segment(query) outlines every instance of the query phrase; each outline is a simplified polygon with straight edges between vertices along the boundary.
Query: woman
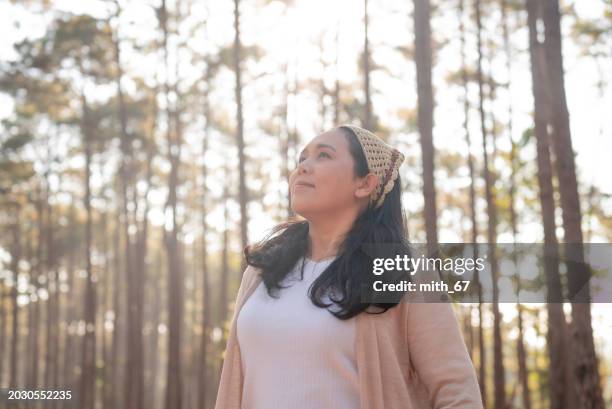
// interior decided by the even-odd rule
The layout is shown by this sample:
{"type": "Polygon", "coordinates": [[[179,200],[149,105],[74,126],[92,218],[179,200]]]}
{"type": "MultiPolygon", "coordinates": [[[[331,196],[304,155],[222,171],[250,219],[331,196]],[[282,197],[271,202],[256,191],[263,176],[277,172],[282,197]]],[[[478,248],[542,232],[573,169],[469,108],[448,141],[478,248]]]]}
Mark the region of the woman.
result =
{"type": "Polygon", "coordinates": [[[450,303],[399,302],[376,302],[367,289],[372,279],[372,253],[391,246],[399,253],[409,253],[401,200],[401,186],[398,170],[405,156],[368,131],[352,125],[343,125],[316,136],[301,152],[298,165],[290,177],[291,209],[306,220],[296,220],[277,226],[269,236],[252,248],[245,249],[247,266],[238,292],[223,365],[216,409],[328,409],[360,409],[483,408],[476,376],[450,303]]]}

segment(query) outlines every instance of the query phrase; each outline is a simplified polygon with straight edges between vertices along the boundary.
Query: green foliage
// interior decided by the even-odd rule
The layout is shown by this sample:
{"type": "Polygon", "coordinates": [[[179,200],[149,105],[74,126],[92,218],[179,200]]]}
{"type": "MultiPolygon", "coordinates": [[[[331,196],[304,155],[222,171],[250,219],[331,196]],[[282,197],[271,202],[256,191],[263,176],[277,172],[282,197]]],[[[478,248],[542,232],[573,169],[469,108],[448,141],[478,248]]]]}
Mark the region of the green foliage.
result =
{"type": "Polygon", "coordinates": [[[16,134],[11,136],[10,135],[8,139],[1,143],[0,147],[0,151],[4,154],[8,153],[10,151],[15,152],[19,150],[27,144],[32,140],[32,135],[27,132],[20,132],[16,134]]]}
{"type": "Polygon", "coordinates": [[[612,6],[609,3],[604,10],[604,16],[597,18],[584,18],[578,15],[575,10],[571,10],[574,17],[571,34],[575,42],[579,45],[582,55],[598,58],[608,58],[612,55],[610,48],[612,45],[612,25],[610,17],[612,14],[612,6]]]}
{"type": "MultiPolygon", "coordinates": [[[[217,64],[226,67],[231,70],[234,70],[234,50],[233,45],[227,45],[229,46],[223,47],[219,50],[218,55],[217,64]]],[[[254,45],[250,46],[242,46],[240,50],[241,60],[241,65],[246,60],[252,60],[256,62],[260,60],[264,55],[264,51],[261,47],[254,45]]]]}
{"type": "Polygon", "coordinates": [[[7,194],[11,192],[13,187],[14,186],[33,177],[35,174],[32,162],[24,160],[11,160],[0,157],[0,194],[7,194]]]}
{"type": "Polygon", "coordinates": [[[10,121],[5,120],[1,123],[6,130],[4,136],[0,138],[0,194],[9,194],[13,189],[17,185],[32,178],[35,174],[33,164],[30,160],[19,158],[19,152],[32,140],[32,135],[27,131],[17,126],[10,121]],[[3,137],[7,138],[2,140],[3,137]]]}
{"type": "Polygon", "coordinates": [[[52,37],[51,57],[57,67],[73,67],[78,68],[79,72],[99,79],[103,78],[110,79],[113,75],[112,65],[114,48],[113,46],[110,28],[106,22],[87,15],[66,14],[55,21],[55,25],[49,33],[52,37]]]}
{"type": "Polygon", "coordinates": [[[534,136],[534,129],[533,127],[529,127],[522,132],[521,137],[517,143],[517,147],[522,148],[526,147],[531,141],[531,140],[534,136]]]}

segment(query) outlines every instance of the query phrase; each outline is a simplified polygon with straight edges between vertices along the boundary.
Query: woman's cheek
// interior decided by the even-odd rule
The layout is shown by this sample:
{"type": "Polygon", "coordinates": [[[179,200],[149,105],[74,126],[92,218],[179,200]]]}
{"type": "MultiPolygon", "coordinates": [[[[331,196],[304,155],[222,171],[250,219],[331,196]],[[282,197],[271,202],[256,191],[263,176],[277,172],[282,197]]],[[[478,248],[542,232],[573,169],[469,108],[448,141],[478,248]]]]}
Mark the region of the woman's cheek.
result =
{"type": "Polygon", "coordinates": [[[328,188],[328,192],[336,201],[344,197],[346,193],[348,186],[347,179],[340,177],[336,176],[327,187],[328,188]]]}

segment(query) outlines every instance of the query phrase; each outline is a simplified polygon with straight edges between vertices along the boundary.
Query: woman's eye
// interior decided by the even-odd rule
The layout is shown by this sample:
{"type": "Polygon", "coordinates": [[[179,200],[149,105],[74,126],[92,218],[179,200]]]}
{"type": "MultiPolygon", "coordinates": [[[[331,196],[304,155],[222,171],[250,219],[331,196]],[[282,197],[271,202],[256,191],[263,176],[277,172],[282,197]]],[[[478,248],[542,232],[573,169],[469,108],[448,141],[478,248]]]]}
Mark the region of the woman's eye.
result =
{"type": "MultiPolygon", "coordinates": [[[[323,157],[330,158],[332,157],[327,153],[325,152],[318,152],[320,153],[316,156],[319,158],[323,157]]],[[[300,163],[306,159],[305,155],[298,158],[298,163],[300,163]]]]}

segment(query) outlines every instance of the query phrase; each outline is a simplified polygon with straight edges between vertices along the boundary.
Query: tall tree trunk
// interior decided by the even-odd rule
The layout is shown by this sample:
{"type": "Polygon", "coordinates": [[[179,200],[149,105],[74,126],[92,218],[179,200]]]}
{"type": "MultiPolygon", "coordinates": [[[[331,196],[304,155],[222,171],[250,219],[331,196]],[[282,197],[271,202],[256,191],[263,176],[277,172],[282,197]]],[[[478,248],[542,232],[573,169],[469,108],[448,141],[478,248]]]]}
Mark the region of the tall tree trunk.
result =
{"type": "MultiPolygon", "coordinates": [[[[61,324],[63,320],[62,307],[62,297],[60,289],[61,288],[60,281],[60,266],[57,260],[56,250],[54,245],[53,250],[54,254],[53,258],[55,261],[54,276],[56,284],[55,293],[55,305],[54,312],[57,325],[53,334],[53,341],[52,345],[53,349],[53,366],[51,388],[57,388],[60,384],[62,373],[60,369],[60,362],[63,362],[62,356],[61,343],[63,338],[61,332],[61,324]]],[[[60,401],[55,401],[53,405],[52,404],[53,409],[58,409],[60,401]]]]}
{"type": "Polygon", "coordinates": [[[15,202],[15,218],[12,226],[13,240],[11,248],[11,256],[10,269],[13,274],[14,282],[10,294],[12,313],[12,319],[10,355],[9,389],[16,389],[19,385],[18,363],[20,358],[18,353],[19,337],[19,308],[17,300],[18,298],[18,289],[19,263],[21,259],[21,225],[19,204],[15,202]]]}
{"type": "MultiPolygon", "coordinates": [[[[208,169],[207,165],[204,161],[202,168],[202,197],[201,201],[202,221],[202,292],[203,296],[202,305],[202,332],[200,344],[200,355],[198,372],[199,376],[198,386],[197,407],[203,409],[207,408],[208,390],[208,373],[207,369],[208,357],[208,349],[210,330],[210,309],[212,304],[210,301],[210,295],[209,272],[207,239],[208,227],[206,219],[208,209],[207,205],[208,191],[207,187],[208,169]]],[[[205,126],[203,134],[202,155],[204,158],[208,150],[208,143],[210,135],[210,131],[211,117],[209,95],[211,80],[210,60],[208,61],[205,78],[206,90],[204,96],[204,112],[205,126]]]]}
{"type": "MultiPolygon", "coordinates": [[[[460,22],[461,55],[462,83],[464,95],[463,107],[464,109],[464,118],[463,125],[467,150],[468,167],[470,176],[469,199],[469,203],[471,227],[471,240],[474,259],[478,258],[478,226],[476,218],[476,190],[475,192],[476,181],[474,161],[471,148],[471,142],[469,126],[469,113],[470,109],[468,83],[469,83],[466,58],[466,43],[465,26],[463,21],[463,17],[465,13],[465,0],[459,0],[460,22]]],[[[479,366],[478,370],[479,378],[479,384],[484,408],[487,402],[486,379],[486,352],[484,336],[483,318],[483,296],[479,271],[475,271],[474,280],[474,284],[478,290],[478,312],[479,318],[478,333],[479,366]]]]}
{"type": "MultiPolygon", "coordinates": [[[[54,359],[55,358],[52,345],[54,341],[54,333],[57,327],[56,322],[55,306],[56,300],[54,296],[53,286],[54,278],[52,272],[55,267],[54,255],[53,224],[52,220],[53,216],[50,203],[45,209],[46,213],[46,222],[45,237],[47,250],[46,257],[46,286],[48,297],[46,302],[47,312],[45,321],[46,327],[44,344],[45,348],[44,383],[45,387],[51,388],[54,359]]],[[[49,187],[47,184],[47,197],[49,194],[49,187]]],[[[56,281],[55,286],[58,286],[56,281]]]]}
{"type": "MultiPolygon", "coordinates": [[[[42,270],[42,262],[45,239],[44,211],[45,203],[48,203],[48,193],[43,200],[41,189],[38,189],[38,197],[36,203],[37,227],[38,234],[37,237],[36,261],[35,274],[31,279],[33,283],[37,301],[30,303],[32,309],[31,313],[32,321],[31,328],[33,332],[30,334],[31,342],[31,354],[32,358],[30,372],[30,380],[29,384],[32,390],[38,386],[39,370],[39,336],[41,305],[41,301],[38,297],[39,280],[42,270]]],[[[0,372],[3,370],[0,365],[0,372]]],[[[2,354],[2,350],[0,350],[0,355],[2,354]]]]}
{"type": "Polygon", "coordinates": [[[509,39],[509,32],[507,10],[507,0],[501,0],[500,9],[501,7],[503,39],[503,45],[506,58],[506,67],[508,75],[506,84],[506,88],[508,95],[508,135],[510,143],[510,165],[511,171],[509,193],[509,205],[510,219],[513,238],[513,263],[516,268],[515,272],[517,301],[516,305],[517,309],[518,333],[517,341],[518,377],[518,381],[521,386],[521,396],[524,409],[531,409],[531,399],[528,381],[528,369],[526,359],[526,351],[524,340],[523,309],[519,300],[521,287],[521,283],[519,266],[517,254],[518,250],[518,220],[515,204],[517,163],[517,147],[513,137],[513,109],[511,87],[512,77],[512,52],[509,39]]]}
{"type": "Polygon", "coordinates": [[[156,99],[157,89],[149,98],[149,107],[147,125],[149,140],[145,142],[146,157],[145,162],[145,173],[144,182],[147,188],[140,199],[135,196],[138,190],[134,189],[134,203],[141,202],[145,203],[141,221],[137,221],[137,210],[134,210],[134,217],[136,228],[135,256],[133,273],[134,277],[131,283],[132,296],[130,298],[128,309],[131,310],[132,317],[131,324],[132,329],[129,342],[131,348],[129,353],[134,355],[132,362],[132,374],[135,378],[132,384],[135,389],[132,394],[132,404],[134,409],[144,408],[145,393],[144,356],[144,339],[143,335],[144,319],[144,298],[145,286],[149,281],[146,274],[147,268],[146,260],[148,247],[149,222],[148,215],[150,206],[148,198],[151,187],[153,154],[154,148],[153,136],[156,128],[157,108],[156,99]]]}
{"type": "Polygon", "coordinates": [[[114,229],[114,233],[113,260],[114,264],[113,285],[112,307],[113,311],[113,328],[111,344],[111,353],[110,362],[112,374],[108,390],[111,407],[121,407],[120,400],[120,396],[124,396],[119,391],[121,383],[120,381],[119,358],[119,346],[121,341],[120,336],[120,318],[122,317],[121,300],[121,290],[120,283],[123,282],[122,277],[120,277],[121,267],[121,223],[119,215],[121,213],[118,209],[114,229]]]}
{"type": "MultiPolygon", "coordinates": [[[[77,337],[72,329],[75,324],[75,319],[80,316],[78,303],[75,297],[70,297],[68,301],[69,305],[66,318],[69,328],[65,335],[64,345],[67,352],[64,357],[64,376],[65,384],[75,384],[75,355],[73,352],[78,347],[77,342],[77,337]]],[[[67,259],[67,284],[70,294],[77,294],[77,287],[75,281],[75,260],[76,252],[80,250],[79,244],[69,249],[67,259]]],[[[74,198],[71,194],[68,219],[68,228],[73,231],[77,229],[75,202],[74,198]]]]}
{"type": "MultiPolygon", "coordinates": [[[[545,360],[541,356],[540,348],[536,348],[534,352],[534,369],[537,374],[538,386],[538,399],[539,407],[544,408],[550,407],[546,399],[547,393],[546,378],[550,371],[549,367],[541,368],[540,362],[545,360]]],[[[541,329],[541,320],[540,316],[542,310],[539,308],[535,308],[530,312],[532,312],[535,323],[533,327],[537,337],[539,337],[544,333],[541,329]]]]}
{"type": "Polygon", "coordinates": [[[183,277],[179,253],[178,228],[178,223],[176,209],[177,177],[176,173],[178,164],[177,158],[170,157],[172,164],[170,172],[168,206],[170,210],[170,231],[164,231],[167,250],[168,274],[168,342],[168,359],[166,409],[181,409],[181,395],[182,385],[181,358],[180,349],[182,310],[182,297],[183,277]]]}
{"type": "MultiPolygon", "coordinates": [[[[144,387],[142,333],[142,291],[143,281],[136,262],[140,252],[140,243],[133,243],[130,231],[131,220],[129,208],[129,193],[133,178],[133,157],[131,143],[127,128],[128,112],[122,87],[123,69],[121,61],[121,45],[118,29],[113,34],[114,60],[116,71],[115,81],[117,92],[117,105],[120,130],[121,161],[120,165],[121,183],[121,217],[123,221],[123,228],[125,251],[126,302],[127,336],[127,349],[125,366],[126,382],[124,390],[125,409],[139,409],[143,408],[144,387]]],[[[121,13],[119,2],[115,2],[116,7],[115,18],[118,25],[121,13]]]]}
{"type": "MultiPolygon", "coordinates": [[[[145,142],[146,149],[145,170],[145,181],[146,189],[139,201],[144,202],[144,210],[142,214],[142,218],[138,224],[138,235],[136,243],[136,253],[135,268],[136,282],[134,286],[136,297],[132,301],[135,306],[135,321],[137,330],[133,342],[133,346],[142,350],[138,357],[137,366],[134,370],[138,375],[138,386],[139,390],[137,394],[141,407],[152,407],[146,404],[147,397],[151,394],[145,394],[145,342],[143,333],[144,323],[145,289],[148,284],[153,282],[147,273],[148,269],[147,263],[149,230],[148,215],[150,207],[149,196],[153,172],[152,165],[154,158],[154,135],[157,124],[156,120],[158,113],[156,100],[157,87],[149,97],[149,107],[147,124],[148,132],[148,138],[145,142]]],[[[154,309],[158,307],[159,300],[155,299],[153,303],[154,309]]],[[[154,334],[150,337],[157,337],[157,326],[154,326],[154,334]]],[[[156,353],[152,359],[157,367],[156,353]]]]}
{"type": "MultiPolygon", "coordinates": [[[[228,280],[230,272],[229,269],[229,221],[228,206],[229,194],[227,184],[224,184],[222,200],[224,205],[223,215],[224,223],[222,238],[222,263],[220,297],[219,301],[220,305],[220,325],[224,326],[227,317],[228,303],[228,280]]],[[[225,170],[225,180],[228,180],[229,174],[229,170],[226,163],[225,170]]]]}
{"type": "MultiPolygon", "coordinates": [[[[230,272],[229,267],[229,223],[228,204],[229,194],[227,184],[224,184],[222,199],[223,207],[223,224],[222,243],[220,288],[219,306],[219,326],[224,329],[228,310],[228,280],[230,272]]],[[[224,166],[224,179],[229,181],[229,170],[226,162],[224,166]]],[[[218,369],[217,379],[220,379],[222,367],[221,364],[218,369]]]]}
{"type": "Polygon", "coordinates": [[[86,409],[93,409],[95,401],[95,367],[96,361],[95,340],[95,323],[96,295],[94,286],[91,255],[92,245],[92,219],[91,196],[91,180],[92,133],[88,103],[84,95],[82,95],[83,113],[82,134],[84,139],[85,159],[85,192],[84,203],[86,211],[85,248],[86,278],[84,297],[83,301],[84,309],[85,334],[83,338],[82,349],[82,367],[80,393],[80,407],[86,409]]]}
{"type": "Polygon", "coordinates": [[[421,146],[423,169],[423,180],[424,212],[426,228],[427,244],[429,254],[435,254],[438,242],[436,196],[434,174],[433,118],[433,94],[431,74],[432,68],[430,14],[430,5],[429,0],[414,0],[415,58],[417,77],[418,111],[418,124],[421,146]]]}
{"type": "MultiPolygon", "coordinates": [[[[54,301],[53,306],[53,320],[55,327],[52,333],[52,339],[49,347],[51,351],[52,361],[51,380],[47,387],[57,388],[59,384],[60,370],[59,371],[60,353],[60,344],[61,340],[60,327],[60,323],[62,322],[61,309],[60,278],[60,274],[59,265],[56,259],[55,251],[55,246],[52,247],[54,266],[54,270],[53,270],[55,286],[55,290],[53,294],[54,301]]],[[[54,402],[56,408],[59,402],[54,402]]]]}
{"type": "Polygon", "coordinates": [[[517,245],[518,237],[518,226],[517,215],[515,207],[515,194],[516,188],[515,184],[516,162],[516,145],[510,133],[511,152],[510,153],[511,171],[509,195],[509,208],[512,232],[513,236],[513,250],[512,254],[516,283],[518,334],[517,341],[518,377],[518,381],[521,386],[521,395],[524,409],[531,409],[531,400],[528,382],[528,370],[526,360],[526,350],[524,342],[523,310],[520,301],[521,281],[518,258],[517,255],[519,250],[517,245]]]}
{"type": "Polygon", "coordinates": [[[364,0],[364,50],[363,55],[364,87],[365,100],[364,109],[363,127],[374,132],[377,125],[373,123],[373,118],[371,98],[370,73],[371,75],[369,41],[368,33],[369,23],[368,0],[364,0]]]}
{"type": "Polygon", "coordinates": [[[519,250],[517,245],[518,237],[518,226],[517,215],[515,207],[515,195],[516,187],[515,183],[516,165],[516,153],[517,147],[510,133],[511,152],[510,152],[511,172],[509,194],[509,207],[511,226],[513,238],[513,250],[512,255],[515,274],[517,303],[516,302],[518,327],[517,345],[518,373],[518,381],[521,386],[521,395],[524,409],[531,409],[531,400],[528,382],[528,370],[526,360],[526,350],[524,342],[523,310],[520,302],[521,280],[517,253],[518,255],[519,250]]]}
{"type": "Polygon", "coordinates": [[[112,381],[110,350],[106,328],[106,322],[107,314],[111,306],[109,300],[111,292],[111,272],[110,259],[109,236],[108,209],[108,200],[102,218],[104,266],[103,289],[100,316],[101,320],[100,334],[103,366],[101,392],[101,399],[103,407],[110,407],[112,404],[109,393],[110,385],[112,381]]]}
{"type": "MultiPolygon", "coordinates": [[[[46,355],[45,376],[45,387],[50,388],[55,388],[57,384],[58,366],[59,324],[60,320],[59,313],[60,294],[59,291],[59,271],[57,262],[56,247],[54,235],[53,210],[50,204],[46,208],[47,218],[46,239],[47,257],[46,261],[48,297],[47,304],[48,308],[47,313],[46,355]]],[[[47,184],[47,201],[51,194],[48,181],[47,184]]]]}
{"type": "Polygon", "coordinates": [[[523,407],[526,409],[531,409],[531,396],[528,381],[529,376],[527,364],[527,354],[524,341],[523,309],[521,304],[517,303],[518,328],[519,332],[517,340],[517,355],[519,366],[519,381],[521,385],[523,407]]]}
{"type": "Polygon", "coordinates": [[[572,303],[572,343],[574,354],[574,373],[578,392],[579,408],[604,408],[597,358],[595,351],[591,319],[590,288],[591,269],[584,263],[583,239],[581,224],[581,213],[573,149],[572,145],[564,83],[564,75],[561,36],[559,4],[558,0],[546,0],[543,12],[545,32],[545,49],[548,80],[550,114],[551,138],[555,156],[555,163],[561,201],[562,216],[564,231],[565,251],[564,255],[567,267],[569,298],[572,303]]]}
{"type": "MultiPolygon", "coordinates": [[[[241,57],[240,17],[239,5],[240,0],[234,0],[234,33],[233,60],[235,76],[235,96],[237,109],[236,112],[236,121],[237,125],[236,132],[236,139],[238,151],[239,167],[239,201],[241,218],[240,219],[241,245],[241,249],[245,249],[248,244],[248,191],[247,191],[245,170],[246,162],[245,154],[243,114],[242,96],[241,57]]],[[[246,269],[246,261],[244,257],[241,257],[241,273],[246,269]]]]}
{"type": "MultiPolygon", "coordinates": [[[[6,318],[5,303],[0,301],[0,387],[4,387],[4,362],[5,352],[6,330],[6,318]]],[[[0,299],[4,300],[5,296],[5,287],[3,281],[0,285],[0,299]]]]}
{"type": "Polygon", "coordinates": [[[477,29],[477,41],[478,55],[477,74],[479,94],[479,107],[483,150],[485,187],[486,195],[488,223],[487,234],[489,250],[488,254],[492,277],[493,291],[493,297],[492,304],[494,319],[493,327],[494,333],[494,392],[496,409],[505,409],[506,404],[505,381],[501,333],[501,314],[499,310],[499,296],[496,248],[496,232],[497,218],[494,192],[494,179],[489,164],[489,160],[487,131],[485,123],[484,98],[482,63],[483,56],[482,43],[481,0],[475,0],[475,10],[477,29]]]}
{"type": "Polygon", "coordinates": [[[178,236],[177,201],[178,169],[180,158],[180,120],[176,106],[173,113],[170,95],[170,86],[168,76],[169,71],[168,26],[168,12],[165,0],[163,0],[160,12],[160,23],[163,34],[164,71],[166,75],[164,86],[164,91],[166,102],[166,110],[167,130],[166,135],[168,151],[167,156],[170,167],[168,182],[168,195],[165,207],[166,211],[166,226],[164,230],[164,240],[167,252],[168,290],[168,342],[167,375],[165,409],[181,409],[183,404],[182,391],[183,387],[181,349],[181,322],[183,314],[183,277],[178,236]],[[174,125],[172,119],[176,121],[174,125]]]}
{"type": "MultiPolygon", "coordinates": [[[[154,355],[152,356],[159,356],[158,348],[159,344],[159,333],[158,328],[161,322],[160,317],[159,319],[162,309],[161,304],[163,288],[162,279],[163,274],[162,267],[162,257],[160,253],[158,253],[157,260],[158,262],[154,271],[157,278],[154,282],[154,300],[151,314],[155,330],[150,340],[150,350],[154,355]]],[[[159,370],[160,364],[159,359],[154,359],[151,368],[152,376],[150,384],[154,387],[155,392],[151,394],[151,405],[146,407],[155,409],[158,408],[161,401],[157,396],[162,396],[157,393],[158,387],[158,380],[160,377],[159,370]]]]}
{"type": "MultiPolygon", "coordinates": [[[[35,312],[32,300],[30,298],[30,301],[24,309],[27,311],[27,341],[25,344],[28,351],[32,351],[26,357],[24,362],[25,386],[29,388],[33,384],[31,375],[32,361],[34,357],[32,353],[34,349],[33,345],[36,341],[36,330],[33,324],[35,320],[35,312]]],[[[28,262],[28,274],[29,286],[33,286],[36,275],[36,267],[35,267],[33,243],[35,242],[34,235],[35,228],[33,224],[27,229],[25,243],[26,247],[25,252],[25,258],[28,262]]],[[[31,298],[31,293],[29,289],[28,294],[31,298]]]]}
{"type": "Polygon", "coordinates": [[[559,252],[556,234],[555,209],[552,178],[553,178],[547,124],[547,97],[545,64],[542,44],[538,42],[537,22],[541,14],[539,3],[527,0],[525,2],[528,15],[529,39],[529,44],[534,103],[534,132],[536,143],[539,194],[544,234],[544,265],[547,289],[547,303],[548,331],[547,336],[550,367],[549,384],[549,392],[550,408],[555,409],[563,409],[572,407],[570,398],[574,382],[567,382],[569,371],[567,359],[568,349],[565,334],[566,321],[561,302],[563,298],[562,286],[559,271],[559,252]]]}

